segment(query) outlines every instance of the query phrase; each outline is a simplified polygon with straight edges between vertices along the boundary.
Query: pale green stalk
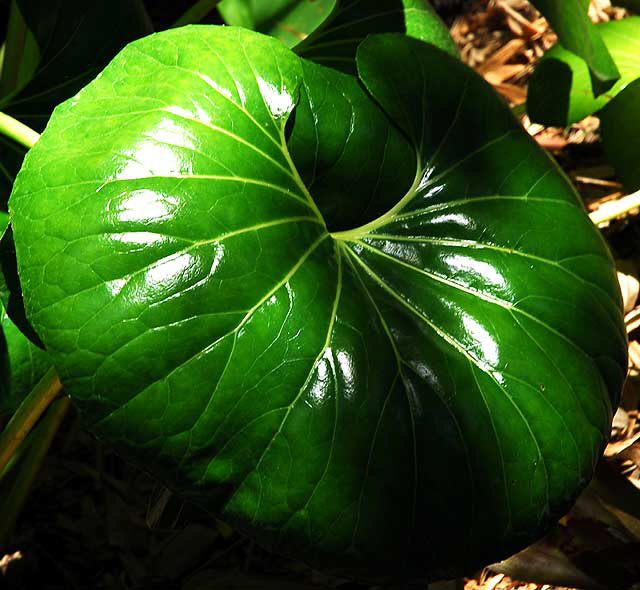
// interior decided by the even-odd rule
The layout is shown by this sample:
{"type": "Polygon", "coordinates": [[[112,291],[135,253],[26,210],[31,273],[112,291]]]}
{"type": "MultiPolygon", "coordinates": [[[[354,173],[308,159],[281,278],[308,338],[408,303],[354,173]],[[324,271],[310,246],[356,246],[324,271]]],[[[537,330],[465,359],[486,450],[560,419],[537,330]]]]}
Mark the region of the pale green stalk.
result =
{"type": "Polygon", "coordinates": [[[38,140],[40,136],[37,132],[7,114],[0,112],[0,134],[5,135],[26,147],[29,148],[33,147],[38,140]]]}
{"type": "Polygon", "coordinates": [[[635,209],[640,208],[640,190],[616,200],[603,203],[598,209],[590,213],[590,217],[594,224],[600,225],[615,219],[624,215],[635,209]]]}

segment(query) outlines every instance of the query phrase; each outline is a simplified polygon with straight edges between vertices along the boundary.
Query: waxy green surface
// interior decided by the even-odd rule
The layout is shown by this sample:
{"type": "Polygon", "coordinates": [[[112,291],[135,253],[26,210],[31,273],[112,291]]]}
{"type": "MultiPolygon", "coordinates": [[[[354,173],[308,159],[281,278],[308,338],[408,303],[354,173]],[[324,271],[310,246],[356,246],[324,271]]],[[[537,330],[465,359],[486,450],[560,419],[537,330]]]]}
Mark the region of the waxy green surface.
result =
{"type": "Polygon", "coordinates": [[[372,36],[360,46],[357,61],[360,81],[300,59],[274,39],[236,28],[192,27],[154,35],[127,46],[92,84],[56,110],[45,133],[27,157],[10,202],[19,268],[29,317],[54,360],[66,389],[80,408],[87,427],[183,494],[216,512],[267,547],[347,575],[370,579],[443,578],[503,557],[532,541],[565,511],[588,480],[603,447],[626,368],[626,343],[617,284],[608,250],[564,176],[520,126],[486,83],[447,53],[402,35],[372,36]]]}

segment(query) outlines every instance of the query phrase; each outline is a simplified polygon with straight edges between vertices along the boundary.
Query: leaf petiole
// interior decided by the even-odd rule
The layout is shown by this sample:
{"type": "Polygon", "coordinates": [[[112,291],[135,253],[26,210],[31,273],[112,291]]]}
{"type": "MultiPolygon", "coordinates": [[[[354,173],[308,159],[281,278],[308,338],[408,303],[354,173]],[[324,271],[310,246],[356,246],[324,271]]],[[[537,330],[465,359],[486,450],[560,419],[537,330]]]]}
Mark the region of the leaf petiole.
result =
{"type": "Polygon", "coordinates": [[[175,28],[199,22],[220,3],[221,0],[197,0],[195,4],[185,11],[171,26],[171,28],[175,28]]]}
{"type": "Polygon", "coordinates": [[[62,389],[62,385],[54,369],[52,367],[42,378],[27,397],[23,401],[0,436],[0,473],[2,472],[22,442],[26,437],[42,414],[58,395],[62,389]]]}
{"type": "Polygon", "coordinates": [[[590,213],[590,218],[595,225],[600,225],[620,217],[634,209],[640,208],[640,190],[617,200],[604,203],[596,210],[590,213]]]}
{"type": "Polygon", "coordinates": [[[38,141],[40,134],[7,114],[0,112],[0,133],[9,137],[27,148],[31,148],[38,141]]]}

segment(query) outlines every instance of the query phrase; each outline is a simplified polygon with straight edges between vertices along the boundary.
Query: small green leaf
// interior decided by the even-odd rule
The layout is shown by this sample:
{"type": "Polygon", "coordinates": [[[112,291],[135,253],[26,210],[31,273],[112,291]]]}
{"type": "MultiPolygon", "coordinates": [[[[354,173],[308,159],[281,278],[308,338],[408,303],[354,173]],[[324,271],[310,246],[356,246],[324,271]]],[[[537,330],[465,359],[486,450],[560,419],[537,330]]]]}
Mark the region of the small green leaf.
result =
{"type": "MultiPolygon", "coordinates": [[[[28,340],[10,319],[4,310],[6,306],[6,284],[0,287],[2,294],[2,302],[0,314],[0,415],[13,413],[35,385],[51,366],[51,362],[46,352],[28,340]]],[[[2,233],[2,240],[6,240],[8,221],[8,215],[0,212],[0,229],[2,233]]],[[[5,269],[4,257],[6,248],[0,244],[0,261],[3,273],[5,269]]],[[[12,259],[15,265],[15,252],[12,259]]],[[[0,283],[5,282],[0,278],[0,283]]]]}
{"type": "Polygon", "coordinates": [[[221,14],[227,24],[254,30],[278,38],[290,47],[296,46],[321,25],[329,16],[334,9],[338,0],[276,0],[268,2],[261,0],[222,0],[218,7],[221,14]]]}
{"type": "Polygon", "coordinates": [[[620,75],[615,63],[608,51],[595,26],[591,21],[588,15],[589,0],[535,0],[530,1],[544,14],[557,34],[563,46],[577,56],[586,62],[589,69],[593,94],[597,96],[609,89],[618,79],[620,75]]]}
{"type": "Polygon", "coordinates": [[[630,17],[622,20],[606,22],[596,25],[597,31],[602,38],[619,69],[621,77],[607,92],[597,97],[593,96],[588,68],[584,61],[558,44],[547,52],[537,67],[529,83],[527,106],[528,113],[531,119],[546,125],[566,126],[600,110],[631,82],[640,76],[640,17],[630,17]]]}
{"type": "Polygon", "coordinates": [[[487,83],[447,52],[403,35],[372,35],[359,46],[357,61],[359,80],[301,59],[275,39],[234,27],[187,27],[151,36],[127,46],[91,85],[56,110],[46,131],[27,157],[10,200],[19,271],[28,314],[89,429],[162,478],[173,489],[218,514],[265,546],[344,575],[383,581],[451,577],[506,556],[538,537],[564,512],[587,483],[605,443],[626,370],[626,338],[617,283],[610,254],[567,179],[522,128],[487,83]]]}
{"type": "MultiPolygon", "coordinates": [[[[18,274],[15,247],[13,239],[13,232],[11,226],[5,226],[0,242],[0,300],[1,306],[13,323],[23,334],[29,340],[40,349],[45,347],[27,318],[24,305],[23,294],[18,274]]],[[[0,213],[0,217],[9,219],[7,214],[0,213]]]]}
{"type": "Polygon", "coordinates": [[[0,68],[0,99],[8,94],[21,88],[31,79],[40,60],[40,53],[33,34],[28,28],[20,11],[17,0],[11,0],[9,8],[9,19],[7,25],[7,29],[0,34],[7,33],[7,38],[1,40],[3,53],[0,68]]]}
{"type": "Polygon", "coordinates": [[[606,106],[600,113],[602,139],[607,159],[614,167],[618,176],[622,181],[626,189],[630,192],[640,189],[640,138],[638,132],[640,128],[640,78],[631,83],[612,100],[606,106]]]}
{"type": "Polygon", "coordinates": [[[10,414],[14,412],[23,400],[51,367],[51,360],[46,352],[29,341],[8,317],[6,313],[2,313],[0,322],[2,330],[3,352],[0,356],[0,414],[10,414]]]}

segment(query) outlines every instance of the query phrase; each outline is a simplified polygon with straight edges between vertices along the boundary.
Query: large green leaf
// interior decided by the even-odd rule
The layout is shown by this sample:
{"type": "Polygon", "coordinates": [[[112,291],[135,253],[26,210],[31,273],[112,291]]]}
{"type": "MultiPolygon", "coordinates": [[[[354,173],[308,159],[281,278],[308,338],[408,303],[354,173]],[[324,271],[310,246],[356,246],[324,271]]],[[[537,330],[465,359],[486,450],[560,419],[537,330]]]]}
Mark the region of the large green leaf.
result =
{"type": "Polygon", "coordinates": [[[617,175],[623,182],[629,192],[640,190],[640,78],[631,83],[601,111],[601,127],[602,139],[607,158],[615,168],[617,175]]]}
{"type": "Polygon", "coordinates": [[[549,21],[564,47],[583,60],[589,69],[593,94],[597,96],[609,89],[618,79],[620,75],[615,63],[608,51],[606,46],[588,15],[589,0],[530,0],[540,10],[549,21]]]}
{"type": "Polygon", "coordinates": [[[527,105],[528,113],[532,120],[548,125],[565,126],[581,119],[601,109],[631,82],[640,76],[640,17],[630,17],[622,20],[601,23],[595,26],[619,69],[621,76],[614,86],[604,94],[594,97],[592,92],[588,67],[582,60],[559,44],[547,52],[537,67],[530,81],[527,105]]]}
{"type": "Polygon", "coordinates": [[[359,50],[360,84],[335,70],[304,62],[274,39],[231,27],[192,27],[153,36],[129,45],[92,84],[57,109],[45,133],[27,157],[10,202],[20,273],[29,315],[89,428],[166,481],[173,489],[219,513],[267,547],[360,578],[445,577],[503,557],[540,535],[551,521],[563,513],[589,479],[604,444],[627,364],[618,288],[608,250],[563,174],[518,124],[487,84],[458,60],[431,46],[401,35],[370,36],[359,50]],[[348,168],[364,179],[362,188],[348,178],[348,168]]]}
{"type": "MultiPolygon", "coordinates": [[[[40,50],[40,61],[31,80],[16,91],[0,99],[0,109],[40,132],[44,128],[54,107],[72,96],[96,75],[127,42],[152,32],[141,0],[117,0],[110,2],[87,2],[83,0],[16,0],[26,23],[34,35],[40,50]]],[[[0,141],[0,208],[5,208],[13,179],[20,166],[26,149],[3,137],[0,141]]]]}

